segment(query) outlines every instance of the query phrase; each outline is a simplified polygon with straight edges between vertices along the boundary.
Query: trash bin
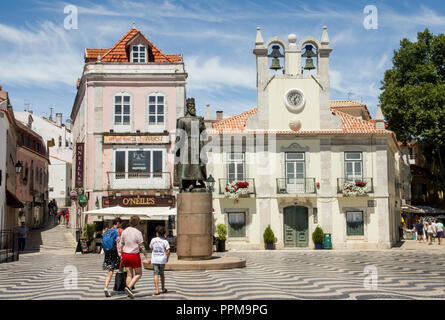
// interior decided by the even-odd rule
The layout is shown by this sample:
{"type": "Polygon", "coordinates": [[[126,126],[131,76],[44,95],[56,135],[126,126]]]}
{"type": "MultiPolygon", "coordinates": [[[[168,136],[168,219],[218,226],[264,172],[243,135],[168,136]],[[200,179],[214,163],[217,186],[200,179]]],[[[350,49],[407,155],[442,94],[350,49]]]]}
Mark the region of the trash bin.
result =
{"type": "Polygon", "coordinates": [[[331,239],[331,235],[332,234],[326,233],[324,235],[324,249],[332,249],[331,239]]]}

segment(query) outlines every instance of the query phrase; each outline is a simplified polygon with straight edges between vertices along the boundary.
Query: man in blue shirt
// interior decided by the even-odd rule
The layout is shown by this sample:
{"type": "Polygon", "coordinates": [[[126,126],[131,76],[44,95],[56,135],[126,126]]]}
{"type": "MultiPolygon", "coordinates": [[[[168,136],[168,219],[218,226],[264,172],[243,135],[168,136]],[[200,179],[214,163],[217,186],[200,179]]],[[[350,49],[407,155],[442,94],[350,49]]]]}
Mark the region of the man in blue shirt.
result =
{"type": "Polygon", "coordinates": [[[419,220],[417,224],[415,226],[417,233],[417,239],[419,242],[423,240],[423,230],[424,226],[422,222],[422,220],[419,220]]]}

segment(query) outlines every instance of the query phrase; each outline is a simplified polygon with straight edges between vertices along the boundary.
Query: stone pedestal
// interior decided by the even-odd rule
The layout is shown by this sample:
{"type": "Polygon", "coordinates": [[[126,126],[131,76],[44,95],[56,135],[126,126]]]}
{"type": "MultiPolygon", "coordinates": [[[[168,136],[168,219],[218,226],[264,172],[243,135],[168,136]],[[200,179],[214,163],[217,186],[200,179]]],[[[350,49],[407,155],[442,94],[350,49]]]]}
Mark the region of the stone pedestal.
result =
{"type": "Polygon", "coordinates": [[[212,194],[208,192],[179,193],[177,201],[177,255],[179,260],[206,260],[211,259],[213,250],[213,233],[212,198],[212,194]]]}

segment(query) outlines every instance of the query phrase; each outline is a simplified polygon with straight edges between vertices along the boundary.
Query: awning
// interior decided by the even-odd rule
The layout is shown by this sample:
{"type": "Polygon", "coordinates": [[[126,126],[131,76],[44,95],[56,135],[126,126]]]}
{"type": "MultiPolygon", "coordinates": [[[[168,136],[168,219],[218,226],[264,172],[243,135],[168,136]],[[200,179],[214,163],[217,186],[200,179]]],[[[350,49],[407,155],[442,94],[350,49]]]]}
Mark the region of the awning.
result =
{"type": "Polygon", "coordinates": [[[7,206],[15,208],[24,208],[24,206],[22,202],[12,193],[10,191],[6,190],[7,204],[7,206]]]}
{"type": "Polygon", "coordinates": [[[411,205],[405,204],[407,205],[402,205],[402,211],[406,213],[421,214],[425,214],[425,212],[421,209],[417,207],[411,205]]]}
{"type": "Polygon", "coordinates": [[[176,208],[164,207],[127,207],[115,206],[101,209],[91,210],[83,213],[93,216],[103,217],[104,220],[107,219],[111,220],[117,217],[129,219],[132,216],[138,216],[142,220],[168,220],[168,215],[176,215],[176,208]]]}

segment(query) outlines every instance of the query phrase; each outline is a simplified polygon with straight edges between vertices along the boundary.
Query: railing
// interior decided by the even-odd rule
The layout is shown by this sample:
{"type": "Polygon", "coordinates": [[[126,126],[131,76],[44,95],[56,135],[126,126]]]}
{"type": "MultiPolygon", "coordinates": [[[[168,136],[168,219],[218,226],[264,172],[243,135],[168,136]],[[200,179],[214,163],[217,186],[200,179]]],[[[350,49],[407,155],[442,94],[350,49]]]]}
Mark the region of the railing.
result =
{"type": "Polygon", "coordinates": [[[360,188],[363,188],[364,193],[372,193],[374,192],[373,185],[373,178],[348,178],[350,179],[342,178],[337,178],[337,192],[340,193],[344,193],[345,189],[345,188],[349,188],[354,187],[354,185],[360,188]]]}
{"type": "Polygon", "coordinates": [[[119,189],[171,189],[171,176],[170,172],[107,172],[108,176],[108,190],[119,189]]]}
{"type": "Polygon", "coordinates": [[[242,180],[243,181],[224,179],[219,179],[219,194],[224,194],[226,186],[227,186],[235,181],[240,182],[246,182],[248,183],[247,192],[247,196],[251,195],[252,194],[256,194],[255,186],[255,182],[253,178],[249,178],[242,180]]]}
{"type": "Polygon", "coordinates": [[[8,230],[0,230],[0,263],[11,262],[19,260],[18,239],[17,235],[14,231],[8,230]]]}
{"type": "Polygon", "coordinates": [[[276,178],[277,190],[277,194],[309,194],[316,193],[315,178],[304,178],[300,179],[294,178],[276,178]]]}

